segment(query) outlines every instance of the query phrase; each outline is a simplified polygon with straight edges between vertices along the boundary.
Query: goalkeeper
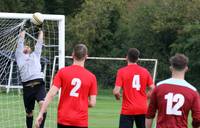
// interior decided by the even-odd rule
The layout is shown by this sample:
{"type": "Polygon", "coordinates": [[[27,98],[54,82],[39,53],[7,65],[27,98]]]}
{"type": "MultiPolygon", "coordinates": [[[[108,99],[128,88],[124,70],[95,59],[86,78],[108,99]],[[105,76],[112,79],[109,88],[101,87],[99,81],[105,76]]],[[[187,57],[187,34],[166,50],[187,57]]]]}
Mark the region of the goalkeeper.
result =
{"type": "MultiPolygon", "coordinates": [[[[23,98],[26,114],[26,122],[27,128],[32,128],[33,120],[33,112],[35,104],[35,101],[37,101],[40,107],[40,109],[42,105],[45,97],[46,96],[44,79],[44,75],[41,71],[41,67],[40,60],[42,50],[43,38],[43,31],[39,31],[38,39],[33,52],[32,51],[30,47],[24,45],[25,32],[24,30],[19,33],[19,37],[17,46],[15,54],[16,59],[17,63],[19,69],[23,87],[23,98]]],[[[44,113],[43,116],[44,119],[40,126],[40,128],[43,128],[46,116],[46,113],[44,113]]]]}

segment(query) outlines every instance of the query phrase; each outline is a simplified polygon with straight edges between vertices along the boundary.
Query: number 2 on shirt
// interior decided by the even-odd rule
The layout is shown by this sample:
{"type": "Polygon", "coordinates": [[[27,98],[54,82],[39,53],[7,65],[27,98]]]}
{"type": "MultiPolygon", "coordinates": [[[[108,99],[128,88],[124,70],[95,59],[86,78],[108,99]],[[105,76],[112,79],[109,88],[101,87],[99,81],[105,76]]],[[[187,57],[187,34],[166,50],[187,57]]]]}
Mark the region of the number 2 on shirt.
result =
{"type": "Polygon", "coordinates": [[[132,83],[132,87],[136,89],[138,91],[139,91],[141,86],[140,83],[140,75],[134,75],[133,78],[132,83]]]}
{"type": "Polygon", "coordinates": [[[70,93],[70,96],[77,97],[79,96],[79,93],[77,93],[78,90],[81,86],[81,80],[78,78],[73,78],[71,82],[71,85],[74,86],[70,93]]]}
{"type": "Polygon", "coordinates": [[[175,94],[174,96],[174,94],[170,92],[171,93],[166,94],[165,97],[165,98],[167,101],[166,114],[169,115],[182,115],[182,111],[180,110],[179,109],[183,106],[185,99],[183,95],[181,94],[175,94]],[[173,105],[174,101],[175,103],[173,107],[173,105]]]}

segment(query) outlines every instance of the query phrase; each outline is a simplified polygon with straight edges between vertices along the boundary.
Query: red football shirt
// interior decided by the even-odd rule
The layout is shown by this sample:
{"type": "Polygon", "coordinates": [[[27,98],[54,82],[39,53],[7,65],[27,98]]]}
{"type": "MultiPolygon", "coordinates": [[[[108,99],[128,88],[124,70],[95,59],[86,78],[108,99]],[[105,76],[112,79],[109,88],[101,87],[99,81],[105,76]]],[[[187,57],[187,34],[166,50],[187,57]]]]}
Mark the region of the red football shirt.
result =
{"type": "Polygon", "coordinates": [[[157,128],[187,128],[188,123],[187,122],[188,118],[188,114],[191,109],[192,113],[192,116],[193,120],[192,124],[194,128],[200,126],[200,98],[198,93],[194,87],[184,80],[183,80],[171,78],[166,80],[165,80],[158,83],[151,96],[151,99],[146,117],[149,118],[154,118],[155,116],[156,111],[158,111],[157,124],[157,128]]]}
{"type": "Polygon", "coordinates": [[[93,74],[83,67],[75,65],[73,65],[60,69],[58,72],[55,76],[53,85],[59,88],[61,88],[61,94],[59,103],[58,108],[58,123],[69,126],[76,126],[87,127],[88,125],[88,96],[93,95],[97,95],[97,83],[96,78],[93,74]]]}
{"type": "Polygon", "coordinates": [[[146,114],[147,110],[147,104],[146,87],[152,85],[153,83],[152,78],[149,72],[144,68],[136,64],[131,64],[129,65],[124,67],[118,70],[116,80],[115,86],[119,86],[122,87],[123,91],[123,98],[122,105],[121,114],[127,115],[131,115],[146,114]]]}

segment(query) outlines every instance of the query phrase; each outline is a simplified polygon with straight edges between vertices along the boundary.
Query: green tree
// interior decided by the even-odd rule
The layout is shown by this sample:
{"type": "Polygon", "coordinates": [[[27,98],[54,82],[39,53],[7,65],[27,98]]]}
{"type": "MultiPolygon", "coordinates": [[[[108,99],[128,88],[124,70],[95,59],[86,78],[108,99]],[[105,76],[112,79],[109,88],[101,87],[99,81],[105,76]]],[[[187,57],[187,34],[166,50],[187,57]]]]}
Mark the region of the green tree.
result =
{"type": "MultiPolygon", "coordinates": [[[[185,53],[188,57],[189,56],[190,61],[189,66],[190,69],[188,74],[187,77],[193,84],[198,85],[199,83],[200,82],[198,78],[199,78],[200,70],[200,58],[197,56],[200,56],[200,50],[199,52],[200,46],[200,17],[198,14],[200,11],[200,1],[196,0],[195,0],[187,3],[187,7],[185,13],[184,12],[183,24],[178,31],[177,38],[177,40],[172,44],[171,45],[172,53],[179,52],[185,53]]],[[[196,87],[199,87],[200,90],[200,87],[198,86],[196,87]]]]}
{"type": "MultiPolygon", "coordinates": [[[[117,48],[118,50],[118,45],[115,41],[115,33],[118,29],[118,23],[121,16],[121,11],[123,8],[125,3],[121,0],[116,1],[110,0],[86,0],[84,4],[82,5],[82,9],[80,13],[76,14],[74,17],[68,18],[67,27],[67,39],[68,43],[66,45],[67,50],[66,52],[67,54],[71,54],[69,50],[70,49],[71,49],[74,44],[78,42],[82,42],[86,43],[89,47],[89,54],[93,56],[110,56],[114,55],[113,53],[117,48]]],[[[100,85],[104,84],[104,87],[108,85],[113,85],[114,77],[115,77],[114,73],[116,72],[115,70],[111,70],[112,67],[114,69],[117,65],[113,63],[111,68],[110,63],[109,63],[105,61],[93,62],[92,64],[96,66],[89,66],[90,65],[91,65],[88,61],[88,67],[91,70],[97,75],[97,78],[105,78],[103,82],[99,79],[100,85]],[[105,71],[103,77],[102,75],[101,71],[105,71]],[[110,70],[104,70],[106,69],[110,69],[110,70]]]]}
{"type": "Polygon", "coordinates": [[[118,21],[120,18],[120,10],[122,6],[123,2],[122,0],[117,1],[109,0],[100,0],[102,1],[94,0],[86,0],[82,7],[82,9],[80,13],[71,18],[68,18],[67,29],[68,40],[71,44],[71,42],[75,42],[82,41],[87,43],[94,51],[91,51],[92,54],[100,56],[101,55],[105,55],[111,50],[115,47],[113,40],[114,36],[114,34],[118,28],[118,21]]]}
{"type": "Polygon", "coordinates": [[[44,1],[42,0],[1,0],[0,3],[0,11],[3,12],[19,13],[25,13],[23,12],[27,13],[40,12],[45,12],[43,11],[44,5],[44,1]]]}
{"type": "MultiPolygon", "coordinates": [[[[140,0],[119,1],[101,0],[103,1],[90,0],[86,0],[82,7],[82,10],[76,16],[68,18],[67,29],[67,48],[71,48],[74,44],[74,42],[82,41],[87,43],[90,48],[91,54],[97,56],[111,56],[124,57],[125,54],[128,48],[133,47],[137,47],[141,52],[141,58],[157,58],[159,61],[157,80],[161,80],[170,77],[169,65],[168,58],[178,52],[182,52],[189,56],[191,61],[190,64],[190,71],[187,76],[189,81],[196,85],[200,82],[198,79],[200,72],[199,67],[200,61],[198,57],[200,45],[199,40],[199,23],[200,1],[198,0],[187,1],[183,0],[160,0],[138,1],[140,0]]],[[[100,68],[102,67],[96,63],[97,69],[104,70],[109,67],[100,68]]]]}
{"type": "Polygon", "coordinates": [[[168,60],[170,56],[178,52],[184,53],[189,56],[190,60],[191,60],[190,65],[190,70],[187,76],[188,80],[195,85],[196,85],[200,82],[197,78],[199,77],[199,62],[200,62],[198,57],[200,45],[199,34],[200,16],[199,18],[200,6],[200,1],[198,0],[189,1],[181,0],[154,0],[144,3],[142,3],[137,7],[130,11],[130,20],[127,26],[129,33],[128,39],[129,41],[126,46],[130,48],[131,44],[137,47],[141,50],[144,57],[153,58],[158,58],[159,62],[158,75],[157,79],[163,79],[169,76],[168,64],[168,60]]]}
{"type": "Polygon", "coordinates": [[[16,12],[20,12],[24,10],[23,3],[21,0],[1,0],[0,3],[0,11],[3,12],[14,12],[12,13],[16,12]]]}
{"type": "Polygon", "coordinates": [[[45,5],[45,9],[46,13],[55,14],[63,14],[67,16],[70,15],[74,15],[80,10],[81,6],[84,1],[85,0],[52,0],[54,1],[50,0],[44,0],[45,5]]]}

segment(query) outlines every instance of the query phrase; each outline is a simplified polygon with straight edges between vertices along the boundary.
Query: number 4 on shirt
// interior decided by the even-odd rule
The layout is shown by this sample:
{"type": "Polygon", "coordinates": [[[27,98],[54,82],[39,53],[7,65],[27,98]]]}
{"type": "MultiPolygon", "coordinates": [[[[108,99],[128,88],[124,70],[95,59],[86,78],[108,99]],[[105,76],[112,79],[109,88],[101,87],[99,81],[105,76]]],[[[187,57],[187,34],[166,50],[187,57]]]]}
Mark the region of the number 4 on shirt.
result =
{"type": "Polygon", "coordinates": [[[71,82],[71,85],[74,86],[70,93],[70,96],[77,97],[79,96],[79,92],[78,94],[77,92],[81,86],[81,80],[78,78],[73,78],[71,82]]]}
{"type": "Polygon", "coordinates": [[[141,87],[140,82],[140,75],[134,75],[133,77],[132,84],[132,88],[134,88],[138,91],[139,91],[141,87]]]}

